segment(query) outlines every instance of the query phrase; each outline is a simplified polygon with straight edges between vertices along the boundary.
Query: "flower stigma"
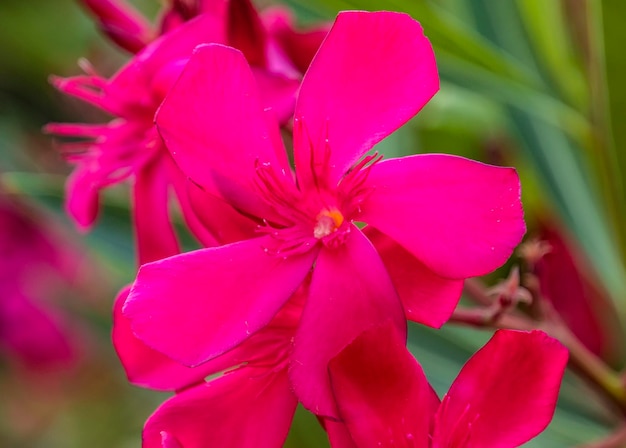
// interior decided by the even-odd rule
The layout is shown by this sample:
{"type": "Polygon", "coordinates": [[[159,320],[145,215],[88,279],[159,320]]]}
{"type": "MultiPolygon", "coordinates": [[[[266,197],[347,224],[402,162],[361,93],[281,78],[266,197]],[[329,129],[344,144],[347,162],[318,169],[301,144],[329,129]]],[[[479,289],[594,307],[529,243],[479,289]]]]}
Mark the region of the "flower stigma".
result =
{"type": "Polygon", "coordinates": [[[344,221],[344,216],[337,208],[323,210],[318,214],[313,232],[314,237],[318,239],[324,238],[337,231],[344,221]]]}

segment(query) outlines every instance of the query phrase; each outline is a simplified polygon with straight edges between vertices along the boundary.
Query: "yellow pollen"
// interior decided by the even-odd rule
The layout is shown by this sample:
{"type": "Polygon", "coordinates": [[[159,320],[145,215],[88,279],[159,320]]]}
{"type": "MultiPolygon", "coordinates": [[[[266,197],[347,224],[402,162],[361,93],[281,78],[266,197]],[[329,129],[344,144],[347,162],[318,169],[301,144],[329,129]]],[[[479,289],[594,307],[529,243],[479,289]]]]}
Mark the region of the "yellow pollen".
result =
{"type": "Polygon", "coordinates": [[[314,228],[314,237],[320,239],[325,237],[336,231],[344,223],[344,218],[339,209],[333,208],[329,210],[327,208],[319,213],[316,219],[316,224],[314,228]]]}

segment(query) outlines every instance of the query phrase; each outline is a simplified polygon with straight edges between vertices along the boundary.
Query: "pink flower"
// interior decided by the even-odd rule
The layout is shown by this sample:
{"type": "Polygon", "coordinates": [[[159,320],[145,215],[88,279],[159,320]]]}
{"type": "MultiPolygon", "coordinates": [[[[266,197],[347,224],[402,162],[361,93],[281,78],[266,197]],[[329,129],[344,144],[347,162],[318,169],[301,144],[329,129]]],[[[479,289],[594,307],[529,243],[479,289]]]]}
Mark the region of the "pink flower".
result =
{"type": "Polygon", "coordinates": [[[568,352],[559,342],[540,331],[524,332],[501,330],[466,363],[441,402],[429,384],[420,366],[405,348],[403,338],[394,331],[392,325],[384,325],[366,331],[330,362],[330,376],[340,415],[354,441],[333,444],[334,448],[404,447],[443,448],[471,447],[509,448],[525,443],[543,431],[552,419],[564,370],[567,364],[568,352]]]}
{"type": "MultiPolygon", "coordinates": [[[[278,118],[285,121],[292,116],[296,92],[301,75],[284,54],[277,50],[271,37],[263,26],[257,13],[249,2],[233,1],[229,10],[219,14],[204,14],[179,26],[148,45],[110,80],[98,76],[91,67],[86,67],[87,75],[64,79],[53,78],[54,85],[60,90],[99,107],[117,118],[106,124],[98,125],[76,124],[49,124],[46,131],[62,136],[84,138],[82,142],[62,145],[67,158],[78,166],[68,181],[67,210],[81,227],[86,228],[93,224],[98,212],[98,200],[101,189],[130,177],[134,177],[133,200],[133,214],[136,228],[140,264],[179,253],[177,241],[168,215],[168,191],[173,185],[188,225],[205,245],[216,245],[216,238],[199,221],[190,203],[186,178],[173,163],[154,127],[154,114],[171,86],[178,76],[195,46],[210,42],[229,42],[241,45],[255,67],[256,80],[265,93],[264,105],[272,107],[278,118]],[[249,33],[247,26],[255,23],[249,33]]],[[[114,29],[119,31],[118,23],[136,23],[126,14],[123,5],[107,1],[87,2],[114,29]]],[[[218,60],[214,70],[220,70],[218,60]]]]}
{"type": "Polygon", "coordinates": [[[124,309],[136,336],[149,346],[186,365],[198,365],[233,348],[265,326],[314,268],[308,297],[295,338],[289,374],[296,394],[307,408],[322,416],[336,415],[327,373],[327,362],[365,329],[390,318],[400,334],[406,331],[404,307],[409,318],[440,326],[454,309],[465,277],[485,274],[504,262],[525,231],[521,208],[519,180],[513,169],[492,167],[454,156],[422,155],[382,161],[375,154],[356,162],[375,144],[416,114],[439,88],[433,52],[418,23],[405,14],[389,13],[341,12],[305,76],[297,102],[294,139],[297,182],[292,173],[276,128],[268,127],[250,69],[240,51],[219,45],[199,46],[157,116],[157,124],[169,150],[183,171],[210,195],[218,195],[262,224],[260,237],[189,253],[142,266],[124,309]],[[398,265],[400,260],[407,260],[415,278],[398,265]],[[365,221],[372,226],[361,231],[353,221],[365,221]],[[374,244],[384,245],[382,260],[374,244]],[[404,285],[411,279],[422,286],[404,285]],[[221,71],[211,69],[219,62],[221,71]]]}
{"type": "Polygon", "coordinates": [[[99,125],[77,124],[49,124],[45,130],[58,135],[85,138],[82,142],[62,145],[68,160],[78,165],[67,182],[67,211],[82,228],[91,226],[97,215],[100,190],[129,177],[134,177],[133,194],[133,211],[138,243],[139,261],[143,263],[178,253],[178,245],[168,214],[168,191],[173,184],[190,226],[206,244],[214,243],[210,235],[203,235],[200,226],[194,225],[193,216],[186,202],[185,177],[175,165],[164,147],[153,123],[154,114],[170,86],[175,80],[194,47],[199,43],[220,41],[223,35],[223,24],[213,16],[205,15],[175,30],[150,44],[109,80],[100,77],[89,68],[87,75],[64,79],[53,78],[52,82],[60,90],[92,104],[117,117],[108,123],[99,125]]]}

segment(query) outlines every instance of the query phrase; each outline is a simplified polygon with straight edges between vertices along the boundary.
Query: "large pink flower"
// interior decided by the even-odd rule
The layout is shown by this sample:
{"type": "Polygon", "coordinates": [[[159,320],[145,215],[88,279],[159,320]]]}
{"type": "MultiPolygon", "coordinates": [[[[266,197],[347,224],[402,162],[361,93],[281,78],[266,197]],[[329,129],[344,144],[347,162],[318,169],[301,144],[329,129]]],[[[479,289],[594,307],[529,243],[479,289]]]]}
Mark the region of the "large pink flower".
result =
{"type": "Polygon", "coordinates": [[[383,161],[375,154],[358,161],[375,144],[415,115],[439,88],[433,51],[419,24],[407,15],[388,12],[341,12],[303,80],[296,107],[294,137],[295,177],[275,128],[268,127],[251,70],[240,51],[219,45],[200,46],[157,114],[157,124],[165,142],[181,169],[210,195],[220,196],[262,224],[260,237],[181,255],[142,266],[124,309],[135,334],[148,345],[185,364],[198,365],[234,347],[265,326],[314,268],[308,297],[294,342],[290,374],[296,394],[306,407],[319,415],[336,416],[327,373],[327,362],[366,328],[389,319],[402,335],[406,328],[404,307],[408,317],[437,326],[446,321],[459,298],[463,278],[487,273],[504,263],[524,232],[518,177],[513,169],[493,167],[452,156],[421,155],[383,161]],[[406,261],[423,290],[404,286],[407,275],[397,260],[406,261]],[[363,232],[353,221],[365,221],[370,225],[363,232]],[[221,71],[212,69],[220,61],[221,71]]]}
{"type": "MultiPolygon", "coordinates": [[[[275,42],[256,11],[249,2],[234,1],[220,13],[204,14],[181,24],[143,48],[128,64],[109,80],[99,76],[88,66],[86,75],[64,79],[53,78],[54,85],[60,90],[99,107],[117,118],[106,124],[98,125],[76,124],[49,124],[46,129],[56,135],[79,138],[83,141],[62,146],[69,160],[77,165],[67,184],[67,208],[69,213],[82,228],[91,226],[97,215],[100,190],[129,177],[134,177],[133,210],[139,250],[139,262],[143,263],[178,253],[178,247],[168,214],[168,190],[173,186],[176,191],[189,227],[205,245],[215,245],[215,237],[200,224],[190,203],[186,177],[173,163],[154,126],[154,114],[196,46],[203,43],[218,42],[240,46],[254,67],[256,81],[264,93],[263,105],[272,109],[277,118],[284,122],[291,118],[301,74],[285,53],[277,50],[275,42]]],[[[100,14],[101,21],[112,21],[111,29],[119,31],[118,22],[129,24],[136,23],[123,6],[110,1],[92,1],[87,3],[100,14]]],[[[311,49],[308,41],[303,47],[306,53],[311,49]]],[[[212,69],[220,70],[220,61],[212,69]]]]}
{"type": "Polygon", "coordinates": [[[391,325],[383,325],[366,331],[329,363],[330,377],[341,418],[352,438],[333,444],[333,448],[388,448],[397,447],[434,448],[509,448],[523,444],[543,431],[552,419],[562,378],[568,360],[568,352],[559,342],[540,331],[522,332],[507,330],[498,330],[490,341],[467,362],[441,402],[426,379],[421,367],[405,349],[404,339],[397,334],[391,325]]]}

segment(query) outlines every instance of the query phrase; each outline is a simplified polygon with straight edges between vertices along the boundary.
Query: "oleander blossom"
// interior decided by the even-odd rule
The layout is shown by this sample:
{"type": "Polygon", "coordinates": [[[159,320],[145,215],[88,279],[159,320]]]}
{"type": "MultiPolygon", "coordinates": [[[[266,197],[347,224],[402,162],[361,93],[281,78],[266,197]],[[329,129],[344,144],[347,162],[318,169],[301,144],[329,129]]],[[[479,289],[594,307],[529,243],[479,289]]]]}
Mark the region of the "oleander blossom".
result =
{"type": "MultiPolygon", "coordinates": [[[[277,25],[266,25],[248,0],[233,0],[227,3],[220,1],[212,2],[227,5],[219,8],[202,7],[211,11],[181,23],[145,46],[110,80],[98,75],[88,63],[82,63],[87,74],[66,79],[53,77],[52,82],[60,91],[92,104],[115,117],[110,123],[93,125],[85,124],[51,123],[46,127],[46,131],[59,136],[78,138],[82,141],[62,144],[61,148],[67,159],[77,166],[68,180],[66,209],[81,228],[89,228],[97,218],[99,198],[102,189],[128,178],[133,178],[133,212],[140,264],[179,253],[178,245],[168,212],[168,191],[174,188],[188,226],[204,245],[216,245],[216,238],[200,224],[190,203],[186,178],[172,161],[154,126],[154,115],[170,87],[176,79],[196,46],[203,43],[218,42],[240,47],[254,68],[256,81],[263,92],[263,105],[271,109],[278,120],[284,123],[292,117],[296,93],[302,75],[297,66],[301,60],[292,62],[273,36],[277,25]]],[[[86,4],[96,12],[103,27],[125,42],[135,42],[130,47],[135,48],[149,35],[142,21],[122,3],[107,1],[90,1],[86,4]]],[[[292,45],[312,57],[311,48],[322,41],[323,35],[318,32],[301,45],[296,41],[292,45]]],[[[268,19],[273,24],[279,21],[273,12],[268,19]]],[[[219,60],[212,70],[221,70],[219,60]]]]}
{"type": "Polygon", "coordinates": [[[218,247],[191,252],[142,266],[124,308],[135,335],[147,345],[184,364],[196,366],[232,349],[266,325],[312,271],[311,285],[295,338],[289,373],[297,398],[316,415],[337,417],[327,371],[328,361],[364,330],[389,319],[402,336],[406,334],[406,317],[434,326],[443,325],[456,305],[464,278],[490,272],[507,259],[525,231],[518,178],[513,169],[493,167],[454,156],[422,155],[386,160],[375,154],[363,157],[367,151],[417,113],[438,90],[439,83],[433,51],[419,24],[406,14],[387,12],[344,12],[340,14],[303,79],[296,106],[294,130],[294,174],[275,127],[268,127],[250,69],[240,51],[220,45],[199,46],[157,114],[157,127],[178,165],[210,197],[216,195],[259,222],[258,237],[218,247]],[[368,223],[362,231],[354,221],[368,223]],[[211,70],[218,60],[222,70],[211,70]]]}
{"type": "Polygon", "coordinates": [[[521,445],[541,433],[551,421],[556,405],[560,386],[568,358],[568,351],[556,340],[539,331],[525,332],[501,329],[466,363],[442,400],[438,398],[416,360],[406,351],[404,341],[389,323],[365,331],[329,363],[330,377],[340,416],[351,437],[332,444],[333,448],[387,448],[404,447],[427,448],[508,448],[521,445]]]}

